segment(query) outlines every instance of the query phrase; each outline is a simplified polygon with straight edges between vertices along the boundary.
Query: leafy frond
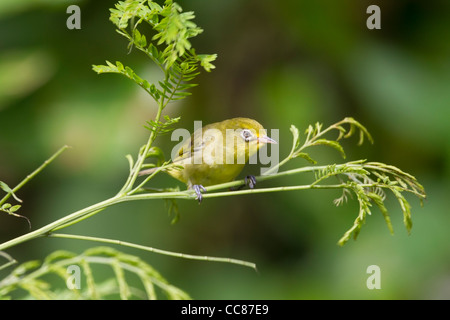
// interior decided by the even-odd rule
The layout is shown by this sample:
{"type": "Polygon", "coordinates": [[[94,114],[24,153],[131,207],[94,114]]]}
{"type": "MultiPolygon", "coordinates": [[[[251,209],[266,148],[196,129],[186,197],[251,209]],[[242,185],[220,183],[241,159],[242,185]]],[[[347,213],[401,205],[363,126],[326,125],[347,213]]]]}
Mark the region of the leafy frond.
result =
{"type": "Polygon", "coordinates": [[[339,241],[338,245],[344,245],[352,236],[356,239],[367,216],[371,214],[373,203],[381,211],[389,231],[393,234],[393,229],[387,208],[384,203],[388,192],[392,193],[398,200],[403,214],[403,222],[409,234],[412,227],[411,207],[404,193],[410,193],[419,198],[421,205],[426,196],[424,188],[415,177],[394,166],[376,162],[368,162],[361,160],[338,164],[300,168],[274,174],[281,166],[293,159],[301,157],[314,165],[318,163],[304,150],[310,147],[322,145],[334,148],[345,158],[345,153],[340,140],[349,138],[359,132],[359,145],[366,140],[373,143],[373,139],[367,129],[354,119],[348,117],[324,129],[322,123],[316,123],[314,126],[310,125],[305,132],[305,141],[301,144],[300,130],[292,124],[290,128],[293,137],[291,150],[288,156],[277,165],[266,171],[260,178],[267,179],[277,175],[284,175],[312,171],[314,175],[314,180],[310,185],[289,187],[272,188],[273,191],[278,190],[318,188],[325,188],[342,189],[342,195],[333,201],[336,206],[343,205],[353,194],[359,203],[359,212],[352,226],[339,241]],[[336,178],[341,182],[338,184],[328,184],[323,182],[332,177],[336,178]],[[327,137],[333,131],[337,131],[338,135],[334,140],[327,137]]]}
{"type": "Polygon", "coordinates": [[[64,146],[61,148],[30,174],[23,180],[13,188],[9,187],[5,182],[0,181],[0,189],[6,193],[0,200],[0,212],[4,212],[12,216],[25,219],[28,223],[30,230],[31,228],[31,223],[29,219],[24,215],[18,214],[18,210],[21,209],[21,205],[18,204],[14,205],[6,201],[12,196],[15,201],[22,204],[23,201],[17,197],[16,192],[33,178],[55,159],[65,150],[70,147],[64,146]]]}
{"type": "MultiPolygon", "coordinates": [[[[338,177],[341,182],[339,185],[333,185],[333,187],[344,189],[341,197],[334,200],[335,205],[342,205],[352,193],[359,202],[359,212],[352,226],[337,243],[342,246],[352,237],[356,239],[366,219],[367,215],[371,215],[373,204],[381,211],[389,231],[393,234],[393,228],[388,211],[384,203],[387,196],[386,192],[390,191],[397,199],[403,214],[403,221],[408,234],[412,229],[411,206],[405,196],[405,193],[410,193],[418,197],[421,202],[427,197],[424,188],[412,175],[408,174],[393,166],[375,162],[356,161],[338,165],[331,165],[317,168],[314,172],[315,174],[315,180],[311,185],[312,188],[330,177],[338,177]]],[[[327,185],[321,185],[322,188],[327,185]]]]}
{"type": "MultiPolygon", "coordinates": [[[[129,50],[136,49],[147,55],[164,74],[157,82],[151,83],[140,76],[131,68],[120,62],[92,66],[95,72],[121,74],[142,87],[157,103],[158,109],[154,120],[147,121],[147,129],[151,132],[146,144],[140,148],[136,162],[130,154],[126,156],[129,163],[129,175],[121,190],[113,197],[74,212],[34,231],[0,244],[1,251],[41,236],[81,239],[138,248],[167,255],[191,259],[232,263],[256,268],[254,264],[236,259],[189,255],[171,252],[115,240],[92,237],[56,234],[54,232],[88,218],[113,205],[129,201],[157,199],[165,199],[173,223],[180,217],[176,199],[196,199],[193,190],[166,189],[153,192],[144,186],[156,174],[165,170],[171,170],[180,166],[165,160],[162,150],[152,145],[158,135],[168,133],[179,119],[166,116],[161,120],[163,110],[170,102],[182,99],[190,95],[189,90],[196,85],[194,81],[202,68],[208,72],[214,69],[215,54],[197,54],[190,40],[204,31],[193,22],[194,12],[183,12],[181,6],[171,0],[165,0],[164,5],[148,0],[126,0],[119,2],[111,12],[110,19],[119,34],[127,39],[129,50]],[[142,168],[151,168],[143,181],[137,182],[142,168]],[[156,158],[156,163],[144,163],[149,157],[156,158]]],[[[307,185],[273,187],[211,193],[222,188],[238,186],[244,181],[236,181],[208,187],[205,198],[242,194],[311,189],[337,189],[342,191],[341,196],[334,200],[335,205],[342,205],[350,198],[358,200],[359,210],[353,224],[338,242],[342,246],[352,237],[356,239],[374,206],[380,210],[391,233],[393,229],[385,199],[391,194],[398,200],[403,216],[403,222],[408,232],[412,229],[411,206],[405,195],[412,194],[422,200],[426,197],[424,188],[413,176],[393,166],[375,162],[357,161],[316,167],[317,161],[306,152],[307,148],[315,146],[327,146],[336,150],[344,159],[346,155],[341,141],[359,134],[358,145],[367,140],[372,143],[372,138],[367,129],[354,119],[349,117],[326,128],[320,122],[308,127],[302,138],[298,129],[292,125],[290,129],[293,136],[292,147],[289,156],[257,178],[258,182],[277,176],[309,172],[314,174],[314,181],[307,185]],[[293,158],[302,158],[315,165],[269,175],[293,158]],[[330,178],[334,178],[332,183],[327,183],[330,178]]],[[[43,263],[32,261],[22,264],[0,282],[0,298],[9,298],[23,289],[29,297],[39,299],[67,298],[86,299],[99,299],[111,297],[112,292],[122,299],[139,298],[157,299],[163,294],[170,299],[184,299],[189,297],[186,293],[168,283],[156,270],[136,256],[128,255],[107,247],[91,248],[80,255],[64,251],[57,251],[46,258],[43,263]],[[97,264],[109,267],[112,275],[106,281],[98,282],[97,264]],[[67,271],[71,267],[79,268],[83,279],[80,286],[71,286],[74,279],[67,271]],[[136,288],[129,280],[130,273],[137,276],[141,281],[136,288]],[[60,284],[51,283],[46,279],[48,275],[56,276],[60,284]]],[[[0,201],[0,211],[22,218],[17,212],[22,207],[5,202],[10,197],[21,203],[15,193],[67,147],[64,147],[13,189],[1,181],[0,188],[7,193],[0,201]]],[[[4,269],[17,262],[6,253],[0,251],[0,256],[8,261],[0,269],[4,269]]]]}
{"type": "Polygon", "coordinates": [[[192,20],[196,17],[193,12],[182,12],[182,8],[178,4],[171,1],[166,1],[165,5],[159,13],[162,18],[154,27],[154,28],[158,33],[154,36],[152,40],[158,40],[157,45],[166,44],[165,55],[165,63],[170,67],[178,58],[183,56],[192,47],[189,39],[203,32],[203,29],[199,28],[192,20]]]}
{"type": "Polygon", "coordinates": [[[300,146],[300,134],[298,129],[292,124],[290,130],[293,136],[292,150],[286,160],[287,161],[294,158],[300,157],[305,159],[311,163],[315,164],[317,162],[307,153],[304,150],[310,147],[322,145],[331,147],[338,151],[345,160],[346,156],[344,149],[340,143],[340,139],[346,139],[352,137],[356,131],[359,131],[359,140],[358,144],[362,144],[366,137],[373,144],[373,140],[367,129],[354,119],[350,117],[348,117],[324,129],[322,124],[318,122],[314,125],[309,125],[305,132],[306,137],[304,143],[300,146]],[[333,140],[325,137],[331,131],[338,131],[338,137],[333,140]]]}
{"type": "Polygon", "coordinates": [[[4,203],[4,204],[0,206],[0,211],[4,212],[12,216],[13,216],[24,219],[28,222],[29,227],[31,230],[31,221],[26,216],[18,214],[17,212],[21,207],[21,205],[13,205],[9,203],[4,203]]]}
{"type": "Polygon", "coordinates": [[[121,299],[157,299],[163,297],[170,299],[190,299],[188,294],[167,282],[154,268],[136,256],[125,254],[109,247],[102,246],[89,249],[79,255],[66,251],[55,251],[46,258],[43,263],[32,261],[24,263],[15,268],[11,273],[0,282],[0,298],[6,299],[22,289],[33,299],[62,299],[98,299],[115,298],[111,294],[116,292],[121,299]],[[105,265],[110,267],[113,276],[101,282],[95,280],[101,276],[95,273],[95,265],[105,265]],[[135,287],[129,283],[130,274],[135,274],[141,281],[140,287],[135,287]],[[51,283],[47,280],[49,274],[56,275],[59,281],[51,283]]]}
{"type": "Polygon", "coordinates": [[[162,109],[170,102],[182,99],[191,94],[187,90],[197,85],[191,82],[199,73],[197,69],[201,67],[208,72],[215,67],[212,63],[216,58],[216,54],[197,54],[191,44],[190,40],[204,31],[193,22],[195,16],[193,12],[184,12],[179,4],[170,0],[165,1],[163,7],[152,1],[127,0],[118,2],[111,12],[110,19],[116,27],[118,33],[128,39],[130,50],[134,47],[143,52],[164,72],[164,79],[155,84],[151,84],[137,75],[130,67],[124,67],[119,61],[115,65],[107,61],[107,65],[92,66],[97,73],[119,73],[124,75],[135,82],[149,93],[162,109]],[[146,36],[139,28],[143,22],[151,26],[155,34],[146,36]]]}
{"type": "Polygon", "coordinates": [[[108,73],[115,73],[120,74],[132,80],[141,87],[148,93],[152,96],[154,100],[158,101],[163,95],[163,92],[159,89],[153,84],[151,84],[146,80],[137,75],[130,67],[124,65],[118,61],[114,64],[106,60],[106,65],[94,65],[93,70],[99,74],[108,73]]]}
{"type": "Polygon", "coordinates": [[[17,197],[12,189],[5,183],[1,181],[0,182],[0,187],[7,195],[11,195],[17,202],[21,203],[23,201],[17,197]]]}
{"type": "Polygon", "coordinates": [[[176,199],[166,199],[165,204],[168,212],[168,216],[171,217],[172,217],[171,224],[174,224],[178,222],[180,218],[180,214],[178,206],[176,199]]]}
{"type": "Polygon", "coordinates": [[[175,118],[171,118],[167,115],[163,117],[165,121],[152,121],[154,120],[147,121],[147,126],[144,127],[148,129],[148,130],[156,132],[158,134],[166,134],[172,131],[174,129],[170,127],[179,122],[180,118],[180,117],[175,118]]]}

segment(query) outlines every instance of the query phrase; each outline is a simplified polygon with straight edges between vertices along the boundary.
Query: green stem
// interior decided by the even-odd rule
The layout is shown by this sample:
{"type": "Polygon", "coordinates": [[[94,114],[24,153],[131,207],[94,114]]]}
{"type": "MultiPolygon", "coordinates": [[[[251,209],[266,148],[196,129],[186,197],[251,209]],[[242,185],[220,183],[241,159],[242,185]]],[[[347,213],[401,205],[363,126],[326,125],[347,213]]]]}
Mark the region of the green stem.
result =
{"type": "MultiPolygon", "coordinates": [[[[59,230],[83,220],[103,210],[108,207],[118,203],[137,200],[162,199],[176,198],[183,199],[195,199],[195,193],[191,190],[176,191],[156,193],[134,194],[127,195],[125,194],[119,194],[113,197],[68,215],[36,230],[28,233],[6,242],[0,244],[0,250],[4,250],[24,242],[43,236],[47,235],[56,230],[59,230]]],[[[260,193],[280,191],[310,189],[309,184],[304,186],[282,187],[259,189],[254,189],[233,191],[213,193],[207,193],[203,196],[207,198],[255,193],[260,193]]],[[[305,167],[275,174],[275,175],[257,177],[257,181],[261,181],[271,179],[282,176],[317,170],[325,167],[305,167]]],[[[244,184],[244,180],[239,180],[228,183],[211,186],[206,188],[209,192],[226,188],[238,186],[244,184]]],[[[341,184],[334,186],[328,186],[330,188],[342,188],[341,184]]],[[[315,185],[314,188],[323,188],[327,186],[321,186],[315,185]]]]}
{"type": "Polygon", "coordinates": [[[88,218],[106,209],[106,207],[104,207],[97,210],[93,211],[89,213],[84,214],[78,218],[74,218],[74,219],[66,223],[52,229],[51,232],[52,232],[68,227],[88,218]]]}
{"type": "Polygon", "coordinates": [[[49,237],[84,240],[99,242],[120,245],[134,248],[160,254],[181,258],[189,259],[193,260],[212,261],[216,262],[229,263],[246,266],[252,268],[256,270],[256,265],[253,263],[241,260],[235,259],[226,258],[218,257],[202,256],[186,254],[163,250],[147,246],[145,246],[124,241],[105,238],[95,237],[77,235],[65,234],[53,233],[48,235],[49,237]]]}
{"type": "Polygon", "coordinates": [[[292,153],[293,155],[292,151],[291,154],[284,159],[278,163],[273,167],[267,170],[264,174],[264,176],[273,176],[273,172],[277,172],[282,165],[283,165],[292,159],[292,153]]]}
{"type": "Polygon", "coordinates": [[[61,148],[54,154],[48,159],[39,167],[18,184],[13,190],[12,188],[12,192],[6,194],[0,201],[0,206],[14,193],[15,193],[33,178],[47,166],[64,151],[68,148],[70,147],[66,145],[61,148]]]}
{"type": "MultiPolygon", "coordinates": [[[[273,179],[296,174],[303,173],[319,171],[326,169],[329,166],[325,165],[323,166],[307,166],[299,168],[284,171],[273,174],[267,174],[268,170],[263,174],[265,175],[257,176],[255,181],[260,182],[273,179]]],[[[207,191],[211,191],[229,188],[240,186],[246,182],[243,180],[236,180],[231,182],[206,187],[207,191]]],[[[360,167],[364,161],[360,160],[362,161],[357,161],[344,164],[335,165],[335,168],[339,169],[343,167],[360,167]]],[[[258,188],[253,190],[259,190],[258,188]]]]}
{"type": "MultiPolygon", "coordinates": [[[[141,190],[134,189],[132,194],[119,194],[111,198],[70,214],[41,228],[6,242],[0,245],[0,251],[24,242],[38,237],[50,235],[54,231],[67,227],[87,218],[101,211],[110,206],[120,203],[130,201],[157,199],[187,199],[194,200],[196,196],[193,190],[175,191],[152,193],[133,194],[141,190]]],[[[339,189],[348,188],[348,184],[344,183],[338,184],[318,185],[317,181],[308,185],[300,185],[240,190],[234,191],[212,192],[213,191],[244,185],[244,180],[230,182],[206,187],[207,192],[202,197],[209,198],[250,194],[313,189],[339,189]]],[[[284,176],[308,172],[313,172],[323,170],[330,166],[310,166],[277,173],[278,174],[259,176],[255,178],[259,182],[284,176]]],[[[344,164],[334,165],[335,170],[343,167],[359,169],[364,169],[363,161],[357,161],[344,164]]],[[[386,188],[390,188],[390,186],[375,182],[371,183],[359,183],[360,188],[371,188],[375,187],[386,188]]],[[[411,192],[411,190],[404,190],[411,192]]]]}
{"type": "Polygon", "coordinates": [[[0,250],[4,250],[19,244],[45,235],[55,230],[61,229],[63,227],[71,225],[75,221],[80,221],[90,215],[94,212],[98,212],[105,208],[110,206],[116,203],[120,202],[120,197],[117,196],[75,212],[42,227],[36,230],[23,235],[6,242],[0,244],[0,250]]]}
{"type": "Polygon", "coordinates": [[[143,188],[143,186],[157,174],[167,168],[165,163],[160,167],[156,169],[153,173],[149,175],[136,187],[131,191],[130,190],[129,194],[134,194],[136,193],[143,188]]]}
{"type": "MultiPolygon", "coordinates": [[[[150,134],[149,138],[142,153],[140,153],[138,158],[133,168],[129,178],[124,186],[118,194],[118,196],[128,193],[132,189],[144,162],[147,154],[153,142],[156,138],[156,131],[152,130],[150,134]]],[[[162,102],[160,102],[155,120],[157,122],[160,120],[163,107],[162,102]]]]}
{"type": "MultiPolygon", "coordinates": [[[[348,187],[344,182],[343,184],[327,185],[313,185],[315,184],[306,185],[288,186],[268,188],[250,189],[243,190],[229,191],[210,193],[204,193],[202,198],[212,198],[228,196],[232,196],[250,194],[268,193],[272,192],[289,191],[313,189],[339,189],[348,187]]],[[[196,199],[196,194],[191,190],[185,190],[187,191],[171,192],[153,193],[137,194],[133,195],[125,196],[117,202],[123,202],[141,200],[145,200],[162,198],[167,199],[196,199]]],[[[363,187],[373,187],[373,184],[367,184],[365,185],[360,185],[363,187]]],[[[206,187],[206,190],[209,191],[209,187],[206,187]]]]}
{"type": "Polygon", "coordinates": [[[18,262],[8,254],[5,252],[0,251],[0,256],[3,256],[6,260],[7,258],[8,262],[0,266],[0,271],[18,262]]]}

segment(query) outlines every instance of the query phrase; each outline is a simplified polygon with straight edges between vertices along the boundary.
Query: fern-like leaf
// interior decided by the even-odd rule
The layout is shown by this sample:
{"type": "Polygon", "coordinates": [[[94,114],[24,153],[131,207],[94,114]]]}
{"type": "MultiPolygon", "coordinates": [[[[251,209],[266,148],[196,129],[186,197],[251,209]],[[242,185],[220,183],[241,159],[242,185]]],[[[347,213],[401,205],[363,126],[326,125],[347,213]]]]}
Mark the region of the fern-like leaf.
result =
{"type": "Polygon", "coordinates": [[[0,282],[0,298],[8,298],[18,295],[22,289],[28,294],[28,298],[41,299],[97,299],[112,298],[117,291],[121,299],[133,299],[138,298],[155,299],[159,298],[161,293],[170,299],[190,299],[189,295],[180,289],[170,284],[151,266],[136,256],[125,254],[109,247],[102,246],[89,249],[79,255],[66,251],[55,251],[46,258],[42,264],[37,261],[32,261],[24,263],[15,268],[11,273],[0,282]],[[95,275],[95,265],[108,265],[112,270],[113,277],[103,282],[97,282],[95,275]],[[72,265],[83,271],[80,275],[83,281],[80,281],[80,288],[68,286],[73,277],[68,270],[72,265]],[[141,281],[141,287],[134,287],[127,281],[130,273],[137,275],[141,281]],[[59,283],[51,283],[46,280],[51,273],[60,279],[59,283]]]}

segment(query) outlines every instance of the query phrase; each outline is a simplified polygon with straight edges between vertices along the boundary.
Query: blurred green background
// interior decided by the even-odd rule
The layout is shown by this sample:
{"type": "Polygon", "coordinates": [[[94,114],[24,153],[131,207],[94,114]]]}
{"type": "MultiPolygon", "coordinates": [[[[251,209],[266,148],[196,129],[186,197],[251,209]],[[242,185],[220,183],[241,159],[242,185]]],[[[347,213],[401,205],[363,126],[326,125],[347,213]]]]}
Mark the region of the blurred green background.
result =
{"type": "MultiPolygon", "coordinates": [[[[402,214],[395,199],[387,199],[396,235],[391,236],[379,211],[368,217],[358,239],[341,248],[335,243],[352,224],[358,210],[354,200],[337,209],[331,201],[340,195],[338,191],[310,191],[209,199],[199,205],[193,201],[179,201],[181,220],[172,226],[163,201],[120,204],[64,231],[70,233],[106,237],[189,254],[231,257],[256,262],[259,272],[233,265],[185,260],[124,248],[117,249],[139,256],[157,269],[173,284],[187,291],[195,299],[450,299],[449,203],[450,142],[450,5],[449,1],[304,0],[262,1],[215,0],[211,1],[179,1],[185,11],[195,10],[197,24],[206,30],[192,42],[199,53],[217,53],[216,69],[211,73],[202,73],[192,96],[166,109],[172,116],[182,115],[180,126],[192,130],[194,119],[207,123],[237,116],[257,118],[266,128],[280,128],[280,154],[285,157],[291,146],[290,124],[294,124],[302,130],[316,121],[329,125],[351,115],[366,126],[375,139],[374,145],[356,146],[357,138],[343,142],[349,160],[365,159],[392,164],[416,176],[426,189],[428,198],[423,209],[415,197],[410,197],[414,226],[409,237],[402,223],[402,214]],[[367,7],[375,3],[381,7],[381,31],[366,28],[367,7]],[[381,290],[368,290],[366,267],[375,264],[381,268],[381,290]]],[[[95,75],[90,65],[119,60],[153,82],[160,76],[149,60],[135,50],[128,54],[126,40],[116,33],[108,18],[115,1],[0,1],[0,179],[12,187],[64,144],[72,147],[18,193],[24,201],[21,213],[31,218],[33,230],[72,212],[110,197],[120,189],[127,175],[128,164],[124,156],[129,153],[133,155],[146,140],[145,120],[154,118],[156,109],[150,98],[132,82],[118,75],[95,75]],[[75,3],[81,7],[81,30],[68,30],[66,7],[75,3]]],[[[81,251],[98,244],[79,241],[41,238],[7,250],[21,262],[44,257],[56,249],[81,251]]],[[[0,218],[0,242],[28,232],[27,221],[2,214],[0,218]]],[[[323,164],[343,161],[333,149],[324,154],[320,149],[323,164]]],[[[154,180],[153,186],[181,185],[169,177],[161,176],[154,180]]],[[[156,142],[168,155],[174,143],[166,136],[156,142]]],[[[285,167],[307,165],[301,158],[285,167]]],[[[295,182],[291,177],[276,182],[285,185],[295,182]]]]}

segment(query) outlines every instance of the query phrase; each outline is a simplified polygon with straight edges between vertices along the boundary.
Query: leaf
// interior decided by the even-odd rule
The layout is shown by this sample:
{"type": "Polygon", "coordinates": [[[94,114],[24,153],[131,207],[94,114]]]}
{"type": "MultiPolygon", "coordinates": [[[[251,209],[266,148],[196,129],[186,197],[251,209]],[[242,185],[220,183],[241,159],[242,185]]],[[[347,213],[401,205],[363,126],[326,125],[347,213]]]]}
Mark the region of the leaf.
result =
{"type": "Polygon", "coordinates": [[[2,211],[10,215],[20,218],[25,219],[28,223],[29,229],[31,229],[31,221],[26,216],[19,214],[15,213],[21,208],[21,205],[15,205],[13,206],[7,202],[0,207],[0,211],[2,211]]]}
{"type": "Polygon", "coordinates": [[[359,140],[358,145],[362,145],[364,140],[364,137],[367,137],[370,142],[373,143],[373,138],[365,127],[353,118],[352,117],[348,117],[341,121],[341,123],[346,123],[350,124],[350,129],[344,137],[344,138],[348,138],[352,136],[356,130],[354,129],[358,129],[360,133],[360,137],[359,140]]]}
{"type": "Polygon", "coordinates": [[[12,195],[13,197],[16,201],[21,203],[23,201],[16,196],[11,188],[5,183],[4,182],[0,181],[0,188],[8,194],[12,195]]]}
{"type": "Polygon", "coordinates": [[[150,43],[147,49],[147,54],[152,57],[155,61],[160,63],[161,65],[163,62],[161,59],[161,54],[158,50],[156,46],[155,46],[151,43],[150,43]]]}
{"type": "Polygon", "coordinates": [[[49,299],[99,299],[119,292],[120,298],[125,299],[145,298],[158,299],[157,292],[154,287],[158,287],[163,294],[170,298],[187,299],[191,298],[184,291],[170,284],[152,267],[138,257],[133,255],[125,254],[109,247],[102,246],[89,249],[79,255],[66,251],[56,251],[51,254],[41,263],[35,260],[24,263],[17,267],[0,282],[0,293],[2,298],[6,298],[12,294],[23,296],[24,292],[29,295],[22,298],[49,299]],[[80,276],[86,279],[82,284],[86,283],[87,287],[82,286],[80,290],[67,289],[66,282],[70,275],[67,272],[67,268],[74,265],[79,266],[82,273],[80,276]],[[98,278],[108,277],[108,273],[101,269],[90,267],[94,265],[102,265],[109,266],[114,276],[98,284],[95,280],[94,273],[98,272],[98,278]],[[142,289],[133,287],[136,283],[131,284],[126,277],[129,273],[137,275],[147,295],[141,295],[142,289]],[[48,275],[53,275],[64,281],[55,281],[48,275]],[[53,280],[48,283],[48,279],[53,280]]]}
{"type": "MultiPolygon", "coordinates": [[[[385,203],[386,196],[385,189],[390,190],[398,200],[403,214],[403,222],[409,234],[412,228],[411,207],[410,203],[406,199],[404,193],[409,192],[414,194],[421,200],[426,197],[425,191],[412,175],[406,173],[393,166],[388,165],[381,163],[370,162],[366,163],[362,162],[355,162],[346,164],[340,166],[340,169],[333,169],[333,166],[327,166],[327,171],[336,173],[345,174],[350,180],[343,185],[347,189],[352,190],[356,195],[360,205],[360,212],[353,225],[338,242],[339,245],[344,245],[352,236],[356,239],[367,214],[371,214],[371,209],[372,203],[375,203],[383,215],[386,224],[391,234],[393,234],[393,227],[385,203]],[[376,182],[368,176],[373,174],[376,178],[376,182]]],[[[337,204],[342,203],[343,199],[337,199],[337,204]]],[[[321,179],[326,176],[322,173],[321,179]]]]}
{"type": "Polygon", "coordinates": [[[131,294],[129,287],[125,279],[124,271],[121,266],[119,260],[115,259],[113,259],[111,264],[114,271],[117,282],[118,282],[120,297],[123,300],[128,300],[131,294]]]}
{"type": "Polygon", "coordinates": [[[165,122],[159,121],[152,121],[154,120],[147,121],[147,126],[145,126],[146,129],[157,132],[159,134],[166,134],[172,131],[173,129],[169,127],[179,122],[180,118],[181,117],[174,118],[170,118],[168,115],[164,116],[165,122]]]}
{"type": "Polygon", "coordinates": [[[133,31],[134,37],[134,44],[142,48],[147,47],[147,41],[145,35],[141,34],[138,29],[134,29],[133,31]]]}
{"type": "Polygon", "coordinates": [[[405,197],[401,194],[400,189],[396,188],[392,188],[391,191],[393,192],[397,199],[401,207],[403,214],[404,219],[403,220],[405,226],[408,233],[409,235],[410,233],[412,228],[411,209],[409,202],[405,199],[405,197]]]}
{"type": "Polygon", "coordinates": [[[166,206],[168,213],[168,217],[173,216],[171,223],[172,225],[177,223],[179,220],[180,216],[179,209],[177,204],[176,199],[165,199],[166,206]]]}
{"type": "Polygon", "coordinates": [[[333,202],[335,206],[339,206],[344,204],[345,201],[346,203],[349,195],[351,196],[351,192],[346,188],[345,188],[341,191],[343,191],[341,197],[334,199],[333,202]]]}
{"type": "Polygon", "coordinates": [[[160,166],[165,162],[165,158],[163,152],[159,147],[153,146],[152,146],[147,153],[146,158],[148,158],[152,157],[157,158],[157,162],[156,166],[160,166]]]}
{"type": "Polygon", "coordinates": [[[317,161],[310,157],[311,156],[307,153],[301,152],[299,153],[294,153],[293,158],[300,157],[304,159],[313,164],[317,164],[317,161]]]}
{"type": "Polygon", "coordinates": [[[192,94],[186,90],[196,85],[190,83],[199,73],[195,71],[201,66],[208,72],[215,68],[212,62],[217,58],[217,54],[196,54],[189,40],[204,31],[193,22],[195,15],[192,11],[184,12],[179,4],[172,1],[165,1],[163,7],[152,1],[135,1],[131,0],[117,3],[114,9],[111,9],[110,20],[115,24],[117,33],[129,40],[128,46],[130,50],[135,47],[146,54],[163,71],[165,76],[164,81],[159,81],[160,91],[155,85],[140,77],[130,68],[116,62],[116,66],[107,61],[107,65],[94,65],[93,70],[98,73],[117,73],[125,75],[146,90],[158,104],[163,110],[169,102],[182,99],[192,94]],[[144,34],[145,29],[141,28],[141,22],[145,22],[152,28],[154,33],[148,36],[144,34]]]}
{"type": "Polygon", "coordinates": [[[70,259],[76,257],[76,254],[73,253],[69,251],[63,250],[57,250],[48,255],[45,259],[43,263],[45,265],[49,265],[56,262],[56,261],[66,259],[70,259]]]}
{"type": "Polygon", "coordinates": [[[13,206],[9,209],[10,214],[11,213],[12,213],[16,212],[19,208],[20,210],[21,205],[15,205],[13,206]]]}
{"type": "Polygon", "coordinates": [[[160,81],[158,82],[163,89],[167,92],[172,92],[173,88],[173,86],[169,83],[171,82],[164,82],[160,81]]]}
{"type": "Polygon", "coordinates": [[[388,212],[387,208],[385,207],[383,198],[379,195],[375,193],[368,193],[368,195],[374,202],[378,207],[383,215],[384,219],[389,230],[391,234],[394,234],[393,226],[392,225],[388,212]]]}
{"type": "Polygon", "coordinates": [[[217,58],[217,54],[208,54],[210,55],[202,54],[197,55],[197,56],[200,62],[200,65],[208,72],[209,72],[213,69],[215,69],[215,67],[211,62],[215,61],[217,58]]]}
{"type": "Polygon", "coordinates": [[[85,275],[87,287],[87,292],[88,296],[92,298],[93,300],[97,300],[101,297],[98,293],[97,288],[93,274],[93,272],[91,268],[89,263],[85,259],[81,259],[80,263],[85,275]]]}
{"type": "Polygon", "coordinates": [[[293,144],[291,154],[297,148],[298,148],[300,142],[299,135],[299,131],[297,127],[293,125],[291,125],[290,128],[290,130],[293,136],[293,144]]]}
{"type": "Polygon", "coordinates": [[[345,159],[346,157],[343,147],[336,141],[329,140],[325,139],[319,139],[315,141],[310,145],[324,145],[332,147],[340,152],[342,157],[345,159]]]}
{"type": "Polygon", "coordinates": [[[144,286],[145,290],[146,293],[149,300],[156,300],[157,298],[157,296],[155,290],[155,286],[154,286],[152,281],[151,281],[146,277],[144,272],[139,272],[138,274],[140,279],[144,286]]]}
{"type": "Polygon", "coordinates": [[[127,161],[128,159],[129,165],[129,169],[131,173],[132,170],[134,165],[134,161],[132,156],[129,154],[127,154],[126,157],[127,161]]]}

